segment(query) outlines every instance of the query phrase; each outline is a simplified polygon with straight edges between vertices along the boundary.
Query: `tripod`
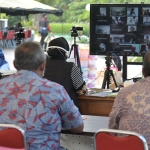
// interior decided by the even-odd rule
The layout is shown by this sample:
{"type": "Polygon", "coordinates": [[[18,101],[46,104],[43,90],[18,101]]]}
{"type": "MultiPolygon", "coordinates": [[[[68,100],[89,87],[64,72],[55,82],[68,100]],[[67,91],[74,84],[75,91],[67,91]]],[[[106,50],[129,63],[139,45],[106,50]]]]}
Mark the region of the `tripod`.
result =
{"type": "Polygon", "coordinates": [[[72,44],[70,53],[71,55],[71,53],[74,49],[74,54],[75,62],[79,69],[80,69],[81,75],[82,73],[80,61],[78,50],[78,45],[76,43],[76,36],[74,36],[74,44],[72,44]]]}
{"type": "Polygon", "coordinates": [[[116,87],[118,87],[117,82],[116,81],[112,70],[110,70],[111,62],[111,57],[107,56],[105,58],[106,62],[104,63],[106,63],[106,67],[107,67],[104,74],[104,77],[102,85],[102,89],[105,89],[107,83],[107,89],[109,89],[109,84],[111,84],[111,80],[110,82],[111,77],[112,77],[116,87]]]}

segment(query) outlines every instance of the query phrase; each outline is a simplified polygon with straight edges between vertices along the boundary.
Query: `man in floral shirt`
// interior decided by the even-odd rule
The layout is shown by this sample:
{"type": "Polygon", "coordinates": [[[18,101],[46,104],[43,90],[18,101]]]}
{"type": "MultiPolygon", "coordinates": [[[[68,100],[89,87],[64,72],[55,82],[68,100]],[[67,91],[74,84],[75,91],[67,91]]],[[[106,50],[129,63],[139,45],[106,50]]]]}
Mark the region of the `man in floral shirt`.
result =
{"type": "Polygon", "coordinates": [[[122,89],[118,94],[114,102],[114,104],[111,113],[110,112],[109,128],[116,129],[134,131],[141,134],[146,138],[150,150],[150,89],[150,49],[145,55],[144,59],[142,72],[144,76],[144,79],[142,79],[134,84],[122,89]]]}
{"type": "Polygon", "coordinates": [[[41,47],[37,43],[33,42],[26,42],[17,47],[15,51],[15,56],[14,65],[17,70],[17,73],[10,76],[1,80],[0,81],[0,123],[13,124],[18,125],[24,129],[26,133],[26,138],[29,150],[60,150],[65,149],[60,146],[60,137],[61,129],[64,128],[76,133],[83,131],[83,123],[82,118],[77,108],[72,101],[63,87],[55,82],[51,82],[46,79],[42,79],[43,73],[44,75],[46,57],[41,47]]]}

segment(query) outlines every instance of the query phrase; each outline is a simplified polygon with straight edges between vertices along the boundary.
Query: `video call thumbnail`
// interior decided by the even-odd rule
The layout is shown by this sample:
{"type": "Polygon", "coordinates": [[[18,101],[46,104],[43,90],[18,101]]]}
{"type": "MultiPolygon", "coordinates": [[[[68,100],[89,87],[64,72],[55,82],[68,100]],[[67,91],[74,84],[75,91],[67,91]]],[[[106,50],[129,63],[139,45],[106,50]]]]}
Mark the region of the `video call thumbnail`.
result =
{"type": "Polygon", "coordinates": [[[120,44],[116,43],[118,44],[114,43],[110,43],[110,49],[111,51],[115,51],[116,53],[127,52],[132,52],[132,46],[128,44],[129,45],[125,44],[120,44]]]}
{"type": "Polygon", "coordinates": [[[138,17],[134,17],[136,16],[132,17],[127,17],[127,25],[137,25],[138,23],[138,17]]]}
{"type": "Polygon", "coordinates": [[[142,7],[142,15],[146,16],[150,16],[150,7],[142,7]]]}
{"type": "Polygon", "coordinates": [[[147,44],[150,44],[150,35],[144,35],[144,37],[143,42],[147,44]]]}
{"type": "Polygon", "coordinates": [[[122,17],[118,16],[120,17],[112,16],[112,24],[117,24],[115,25],[119,24],[123,24],[121,25],[126,24],[126,17],[122,17]]]}
{"type": "Polygon", "coordinates": [[[104,52],[106,51],[106,44],[104,43],[100,43],[99,46],[99,51],[104,52]]]}
{"type": "Polygon", "coordinates": [[[111,34],[110,37],[110,43],[124,43],[124,35],[117,35],[111,34]]]}
{"type": "Polygon", "coordinates": [[[96,48],[97,52],[105,52],[107,47],[106,48],[107,43],[103,42],[100,40],[96,40],[96,42],[94,44],[95,50],[96,48]]]}
{"type": "Polygon", "coordinates": [[[143,53],[147,52],[150,47],[150,44],[142,44],[140,45],[140,49],[139,53],[143,53]]]}
{"type": "Polygon", "coordinates": [[[96,29],[95,33],[98,34],[110,34],[110,26],[108,25],[96,25],[96,29]]]}
{"type": "Polygon", "coordinates": [[[125,34],[124,39],[126,44],[127,43],[136,44],[137,38],[136,40],[136,35],[134,34],[125,34]]]}
{"type": "MultiPolygon", "coordinates": [[[[127,49],[128,52],[133,53],[139,53],[140,49],[140,45],[138,44],[130,44],[131,48],[130,46],[131,51],[128,51],[127,49]]],[[[128,46],[130,45],[128,44],[124,44],[128,46]]],[[[124,53],[126,50],[126,48],[125,50],[124,48],[124,53]]]]}
{"type": "Polygon", "coordinates": [[[150,17],[143,17],[143,25],[150,25],[150,17]]]}
{"type": "Polygon", "coordinates": [[[138,15],[138,7],[127,7],[127,15],[130,16],[137,17],[138,15]]]}
{"type": "Polygon", "coordinates": [[[106,16],[106,7],[100,7],[99,10],[100,16],[106,16]]]}
{"type": "Polygon", "coordinates": [[[148,34],[145,34],[137,36],[136,41],[136,43],[143,44],[150,44],[150,35],[148,34]]]}
{"type": "Polygon", "coordinates": [[[136,34],[137,28],[137,26],[128,26],[128,33],[136,34]]]}
{"type": "Polygon", "coordinates": [[[110,16],[126,16],[126,8],[124,7],[110,7],[110,16]]]}
{"type": "Polygon", "coordinates": [[[150,26],[140,26],[138,29],[138,33],[143,34],[150,34],[150,26]]]}
{"type": "Polygon", "coordinates": [[[100,42],[99,43],[103,42],[108,43],[110,39],[110,38],[109,34],[101,34],[97,36],[96,35],[96,39],[100,42]]]}
{"type": "Polygon", "coordinates": [[[96,20],[98,20],[95,22],[102,24],[100,25],[104,25],[109,24],[110,20],[107,16],[96,16],[96,20]]]}
{"type": "Polygon", "coordinates": [[[126,33],[128,29],[127,30],[127,26],[121,25],[110,25],[110,34],[122,34],[126,33]]]}

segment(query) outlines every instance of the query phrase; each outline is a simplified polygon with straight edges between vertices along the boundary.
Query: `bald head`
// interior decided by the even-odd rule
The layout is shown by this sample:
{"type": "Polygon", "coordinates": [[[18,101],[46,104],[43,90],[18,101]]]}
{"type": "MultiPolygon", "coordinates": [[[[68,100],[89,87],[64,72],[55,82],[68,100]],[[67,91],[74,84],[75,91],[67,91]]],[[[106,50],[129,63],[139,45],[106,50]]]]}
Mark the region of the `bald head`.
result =
{"type": "Polygon", "coordinates": [[[143,66],[143,73],[144,77],[150,76],[150,50],[148,50],[144,57],[143,66]]]}

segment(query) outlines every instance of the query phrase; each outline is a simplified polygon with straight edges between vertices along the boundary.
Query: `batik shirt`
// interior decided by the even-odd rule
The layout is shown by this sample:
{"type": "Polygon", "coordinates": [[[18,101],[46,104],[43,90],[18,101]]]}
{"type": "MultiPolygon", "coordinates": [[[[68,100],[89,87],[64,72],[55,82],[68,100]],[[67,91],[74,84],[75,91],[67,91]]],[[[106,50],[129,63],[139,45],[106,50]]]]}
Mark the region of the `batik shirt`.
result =
{"type": "Polygon", "coordinates": [[[51,82],[38,76],[38,75],[31,71],[21,70],[15,74],[1,80],[0,81],[0,123],[16,124],[23,128],[26,132],[26,138],[28,145],[28,150],[57,150],[61,149],[60,146],[60,133],[62,128],[69,129],[75,128],[82,124],[82,118],[78,110],[75,106],[65,90],[62,86],[54,82],[51,82]]]}
{"type": "Polygon", "coordinates": [[[114,102],[114,104],[111,113],[110,112],[109,128],[113,129],[117,129],[124,130],[134,131],[141,134],[145,137],[150,149],[150,77],[148,77],[139,81],[138,81],[132,85],[122,89],[118,94],[114,102]]]}

